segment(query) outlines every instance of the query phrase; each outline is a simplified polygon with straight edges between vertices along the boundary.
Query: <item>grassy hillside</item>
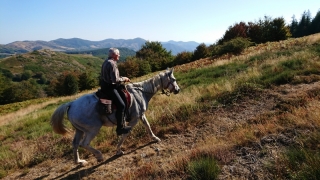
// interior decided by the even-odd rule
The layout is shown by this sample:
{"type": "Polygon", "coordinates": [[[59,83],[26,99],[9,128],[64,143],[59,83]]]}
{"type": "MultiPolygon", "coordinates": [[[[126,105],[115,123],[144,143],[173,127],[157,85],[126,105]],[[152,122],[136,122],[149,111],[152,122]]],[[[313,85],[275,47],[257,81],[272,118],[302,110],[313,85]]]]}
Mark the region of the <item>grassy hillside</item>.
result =
{"type": "Polygon", "coordinates": [[[0,60],[0,68],[9,70],[13,74],[20,74],[27,70],[31,70],[34,76],[37,73],[42,73],[50,80],[58,76],[61,72],[66,71],[78,71],[82,72],[87,71],[100,72],[100,68],[103,61],[102,59],[89,55],[70,55],[60,52],[56,52],[48,50],[40,50],[38,51],[34,51],[30,53],[20,54],[5,58],[0,60]]]}
{"type": "MultiPolygon", "coordinates": [[[[108,58],[108,56],[109,48],[104,48],[100,49],[93,50],[79,51],[68,51],[65,53],[70,54],[89,54],[93,56],[98,57],[104,60],[104,59],[108,58]]],[[[137,53],[133,50],[126,48],[118,48],[120,52],[121,55],[119,60],[120,62],[125,61],[128,56],[135,56],[136,54],[137,53]]]]}
{"type": "MultiPolygon", "coordinates": [[[[87,167],[75,167],[72,162],[71,135],[62,137],[53,133],[49,123],[50,116],[59,105],[81,95],[56,99],[36,100],[32,102],[0,106],[1,114],[0,141],[0,176],[9,179],[23,178],[28,179],[45,178],[84,179],[201,179],[319,179],[320,175],[320,41],[320,33],[306,37],[278,42],[268,43],[249,48],[239,56],[226,56],[215,59],[203,59],[187,64],[175,67],[175,75],[182,90],[180,94],[171,96],[157,95],[152,99],[146,115],[155,134],[164,141],[157,144],[148,144],[150,140],[143,126],[139,123],[124,144],[124,150],[129,153],[121,157],[114,157],[117,139],[113,128],[102,128],[98,136],[93,140],[92,145],[100,150],[108,159],[101,163],[95,164],[95,158],[82,148],[79,152],[92,163],[87,167]],[[13,106],[19,106],[18,110],[13,106]]],[[[154,75],[151,74],[131,81],[141,81],[154,75]]]]}

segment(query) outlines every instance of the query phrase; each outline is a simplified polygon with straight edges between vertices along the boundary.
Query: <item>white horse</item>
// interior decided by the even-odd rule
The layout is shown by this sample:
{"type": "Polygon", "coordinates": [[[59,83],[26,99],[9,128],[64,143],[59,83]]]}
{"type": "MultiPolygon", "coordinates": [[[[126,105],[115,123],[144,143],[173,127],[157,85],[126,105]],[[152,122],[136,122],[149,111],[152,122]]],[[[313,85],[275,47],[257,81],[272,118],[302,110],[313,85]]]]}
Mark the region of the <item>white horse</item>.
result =
{"type": "MultiPolygon", "coordinates": [[[[109,116],[99,114],[97,106],[98,101],[99,101],[95,94],[87,94],[71,102],[61,105],[56,109],[51,118],[51,122],[54,132],[64,135],[69,131],[63,124],[64,116],[66,113],[69,120],[75,129],[75,135],[72,143],[73,149],[74,160],[76,164],[86,165],[87,161],[79,158],[78,147],[80,146],[93,153],[97,160],[99,162],[103,161],[102,153],[98,150],[90,146],[90,143],[97,134],[102,126],[116,126],[117,122],[115,116],[115,112],[109,116]]],[[[140,119],[141,119],[150,136],[156,141],[162,141],[156,136],[155,136],[151,129],[148,121],[145,115],[145,111],[147,110],[149,101],[160,90],[166,90],[167,95],[172,92],[175,94],[179,93],[180,89],[173,74],[173,69],[161,73],[147,80],[141,82],[128,84],[126,87],[132,98],[132,103],[128,110],[128,115],[131,120],[129,121],[128,126],[134,127],[140,119]]],[[[123,135],[117,146],[117,150],[116,154],[121,155],[125,153],[121,150],[121,145],[130,133],[123,135]]]]}

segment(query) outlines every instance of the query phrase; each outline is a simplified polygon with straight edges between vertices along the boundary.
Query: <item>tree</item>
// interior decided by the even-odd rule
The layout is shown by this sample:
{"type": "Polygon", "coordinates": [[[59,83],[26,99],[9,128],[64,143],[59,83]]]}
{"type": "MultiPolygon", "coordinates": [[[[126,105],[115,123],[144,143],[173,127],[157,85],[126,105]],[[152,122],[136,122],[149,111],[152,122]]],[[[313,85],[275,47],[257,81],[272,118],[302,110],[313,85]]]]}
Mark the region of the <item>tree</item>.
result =
{"type": "Polygon", "coordinates": [[[98,85],[97,80],[97,78],[93,77],[92,73],[88,72],[83,72],[83,73],[79,75],[79,90],[81,91],[94,88],[94,87],[98,85]]]}
{"type": "Polygon", "coordinates": [[[11,89],[12,84],[11,81],[0,73],[0,105],[6,104],[11,102],[11,97],[9,95],[10,91],[11,93],[12,87],[11,89]]]}
{"type": "Polygon", "coordinates": [[[292,18],[292,19],[290,27],[290,31],[292,35],[292,37],[298,37],[297,30],[298,32],[298,22],[295,17],[294,15],[292,18]]]}
{"type": "Polygon", "coordinates": [[[210,56],[209,55],[209,54],[207,46],[203,43],[200,44],[200,46],[199,44],[193,54],[192,59],[193,61],[196,60],[210,56]]]}
{"type": "Polygon", "coordinates": [[[234,38],[239,37],[247,38],[248,24],[247,26],[245,22],[239,22],[241,23],[237,23],[234,25],[229,27],[228,29],[220,40],[219,39],[217,45],[221,45],[225,42],[229,41],[234,38]]]}
{"type": "Polygon", "coordinates": [[[187,63],[191,62],[193,54],[192,52],[183,51],[183,52],[178,53],[174,59],[174,65],[178,65],[187,63]]]}
{"type": "Polygon", "coordinates": [[[251,41],[256,43],[258,44],[263,42],[263,37],[261,36],[262,34],[262,28],[260,24],[252,22],[249,22],[248,25],[248,29],[247,34],[248,32],[248,39],[249,37],[251,41]]]}
{"type": "Polygon", "coordinates": [[[137,77],[139,73],[139,65],[136,58],[134,57],[130,57],[132,58],[127,58],[125,62],[121,63],[118,65],[119,71],[120,72],[125,76],[130,78],[137,77]]]}
{"type": "Polygon", "coordinates": [[[319,10],[316,15],[313,19],[310,25],[310,33],[312,34],[319,33],[320,31],[320,10],[319,10]]]}
{"type": "Polygon", "coordinates": [[[148,74],[152,72],[151,70],[151,66],[150,66],[149,62],[142,60],[136,59],[138,60],[136,60],[139,66],[139,71],[138,76],[142,76],[148,74]]]}
{"type": "Polygon", "coordinates": [[[164,48],[163,48],[161,43],[159,42],[154,42],[146,41],[145,43],[140,50],[136,52],[136,58],[149,62],[149,63],[153,72],[156,71],[167,68],[167,67],[172,65],[173,57],[171,54],[171,51],[168,51],[164,48]]]}
{"type": "Polygon", "coordinates": [[[76,76],[72,74],[67,74],[65,77],[63,84],[63,89],[64,95],[72,95],[77,93],[79,89],[78,85],[78,81],[76,76]]]}
{"type": "Polygon", "coordinates": [[[151,72],[151,67],[148,61],[134,57],[128,57],[125,62],[119,64],[118,67],[120,72],[124,74],[123,75],[130,78],[142,76],[147,74],[151,72]]]}
{"type": "Polygon", "coordinates": [[[39,87],[34,79],[30,79],[30,80],[21,81],[21,82],[13,84],[11,87],[11,92],[7,95],[11,98],[10,100],[11,102],[9,103],[15,102],[19,102],[31,99],[40,98],[38,97],[43,96],[42,89],[39,87]]]}
{"type": "Polygon", "coordinates": [[[269,41],[276,41],[285,40],[289,37],[291,36],[290,30],[288,26],[286,26],[285,21],[285,19],[281,17],[282,18],[276,18],[272,20],[269,27],[268,26],[269,30],[268,31],[270,32],[269,35],[270,36],[265,38],[269,41]]]}
{"type": "Polygon", "coordinates": [[[29,80],[27,79],[31,78],[32,74],[32,71],[30,70],[26,70],[22,73],[21,78],[21,80],[29,80]]]}
{"type": "Polygon", "coordinates": [[[0,70],[1,74],[2,74],[6,77],[11,79],[12,77],[13,79],[13,75],[10,70],[0,68],[0,70]]]}
{"type": "Polygon", "coordinates": [[[310,30],[311,20],[311,16],[310,11],[305,11],[302,15],[301,19],[298,24],[297,28],[297,32],[296,33],[297,37],[302,37],[308,35],[312,34],[311,33],[310,30]]]}

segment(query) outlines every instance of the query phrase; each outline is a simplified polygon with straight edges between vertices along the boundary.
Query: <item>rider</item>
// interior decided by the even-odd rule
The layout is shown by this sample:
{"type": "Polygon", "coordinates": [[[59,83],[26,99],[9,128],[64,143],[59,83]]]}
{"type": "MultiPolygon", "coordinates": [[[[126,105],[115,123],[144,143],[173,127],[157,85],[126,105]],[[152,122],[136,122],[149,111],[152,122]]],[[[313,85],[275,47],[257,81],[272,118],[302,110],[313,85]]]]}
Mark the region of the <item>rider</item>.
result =
{"type": "Polygon", "coordinates": [[[124,77],[119,76],[119,71],[117,65],[117,61],[119,60],[120,54],[119,50],[116,48],[110,48],[109,50],[108,59],[106,59],[102,65],[101,72],[101,79],[100,84],[102,92],[110,96],[111,100],[115,103],[117,108],[115,116],[116,116],[117,122],[117,127],[116,129],[117,135],[126,134],[130,132],[131,128],[131,126],[127,126],[126,127],[124,118],[125,114],[125,103],[121,97],[119,93],[120,89],[119,89],[121,82],[130,82],[130,78],[124,77]]]}

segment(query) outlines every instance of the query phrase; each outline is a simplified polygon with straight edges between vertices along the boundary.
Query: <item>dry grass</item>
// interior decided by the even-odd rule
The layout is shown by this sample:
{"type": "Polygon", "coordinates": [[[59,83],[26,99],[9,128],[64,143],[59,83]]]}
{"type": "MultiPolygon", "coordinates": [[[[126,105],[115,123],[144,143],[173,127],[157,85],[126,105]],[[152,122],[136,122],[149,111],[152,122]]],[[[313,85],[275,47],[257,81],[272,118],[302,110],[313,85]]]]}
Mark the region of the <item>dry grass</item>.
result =
{"type": "MultiPolygon", "coordinates": [[[[320,113],[319,90],[320,86],[316,76],[296,76],[297,83],[275,86],[262,90],[248,89],[248,92],[242,91],[239,86],[248,83],[249,79],[261,77],[262,73],[261,67],[272,66],[275,73],[278,63],[293,59],[301,59],[319,65],[319,58],[306,51],[298,51],[289,55],[273,56],[267,60],[250,62],[251,57],[260,55],[266,52],[302,47],[319,41],[320,34],[303,38],[299,41],[294,39],[282,42],[265,44],[250,48],[241,56],[231,56],[226,59],[221,58],[213,60],[205,59],[180,66],[174,69],[181,74],[202,67],[217,67],[235,62],[244,63],[252,63],[246,71],[241,71],[233,76],[226,76],[223,80],[205,85],[194,85],[183,87],[180,94],[169,97],[162,95],[156,95],[152,98],[146,115],[155,134],[163,139],[162,143],[139,148],[149,140],[141,123],[136,127],[124,145],[125,150],[137,149],[132,153],[92,169],[77,170],[79,178],[98,179],[109,177],[113,179],[186,179],[190,177],[188,170],[190,161],[205,158],[213,158],[217,161],[221,171],[219,179],[249,179],[251,174],[258,179],[270,178],[273,171],[281,175],[282,165],[274,162],[283,162],[280,155],[290,145],[318,143],[316,134],[320,127],[320,113]],[[229,104],[222,105],[217,102],[217,97],[221,97],[224,92],[231,96],[235,91],[239,94],[239,98],[229,104]],[[308,84],[299,85],[303,79],[307,80],[311,78],[308,84]],[[121,169],[121,174],[114,175],[116,167],[121,169]],[[305,131],[310,135],[310,139],[303,139],[305,131]],[[209,97],[201,102],[205,94],[209,97]],[[162,150],[155,151],[156,147],[162,150]],[[252,161],[247,160],[250,156],[252,161]]],[[[72,136],[64,140],[57,138],[39,138],[37,142],[44,142],[49,144],[25,142],[17,140],[12,146],[13,151],[21,150],[21,163],[30,161],[32,155],[43,152],[56,144],[71,143],[72,136]],[[27,145],[31,148],[18,148],[27,145]]],[[[115,149],[116,139],[113,129],[103,129],[92,144],[109,157],[115,149]]],[[[51,103],[55,103],[76,98],[74,97],[65,97],[65,99],[58,99],[45,103],[33,106],[29,109],[19,111],[16,115],[12,114],[5,119],[0,119],[0,123],[10,118],[22,120],[22,117],[36,109],[40,109],[51,103]]],[[[70,164],[60,163],[60,167],[54,170],[57,174],[73,173],[70,164]]],[[[55,166],[58,162],[51,160],[45,160],[40,166],[55,166]]],[[[134,80],[141,81],[154,76],[157,72],[134,80]]],[[[87,154],[84,155],[92,160],[92,156],[87,154]]],[[[60,159],[69,159],[60,155],[60,159]]],[[[76,177],[72,174],[67,177],[76,177]]]]}
{"type": "Polygon", "coordinates": [[[11,113],[5,114],[0,117],[0,126],[5,125],[9,123],[15,123],[15,121],[18,121],[24,118],[26,115],[36,111],[45,107],[51,104],[56,104],[60,102],[70,101],[79,97],[85,94],[94,92],[97,90],[93,90],[89,91],[85,91],[81,93],[71,96],[60,97],[56,98],[51,98],[45,102],[28,105],[27,107],[23,108],[11,113]]]}

